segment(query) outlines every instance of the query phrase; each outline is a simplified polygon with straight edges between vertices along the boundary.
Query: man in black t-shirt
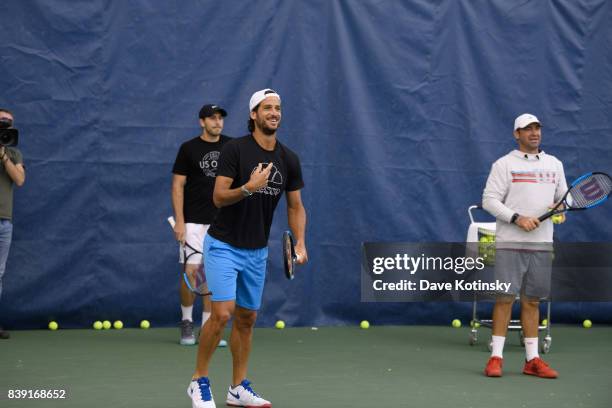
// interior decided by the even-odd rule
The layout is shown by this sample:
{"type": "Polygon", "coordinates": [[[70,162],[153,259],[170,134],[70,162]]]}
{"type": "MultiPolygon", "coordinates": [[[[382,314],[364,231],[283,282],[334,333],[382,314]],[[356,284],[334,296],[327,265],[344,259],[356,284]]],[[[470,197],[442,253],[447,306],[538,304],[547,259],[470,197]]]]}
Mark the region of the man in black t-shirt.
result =
{"type": "MultiPolygon", "coordinates": [[[[174,229],[176,238],[181,244],[180,263],[186,262],[185,268],[188,273],[195,274],[202,265],[202,248],[205,234],[217,213],[217,209],[213,203],[212,197],[220,152],[222,147],[230,138],[221,134],[223,128],[226,111],[217,105],[204,105],[199,113],[199,120],[202,131],[201,135],[182,144],[176,158],[173,169],[172,196],[172,202],[174,210],[175,224],[174,229]],[[188,254],[188,259],[184,260],[184,250],[188,254]],[[193,249],[200,251],[192,254],[193,249]]],[[[192,313],[195,296],[187,287],[182,277],[180,283],[180,296],[182,313],[180,345],[193,345],[196,341],[194,334],[192,313]]],[[[202,326],[210,315],[211,306],[210,299],[205,295],[203,302],[202,326]]]]}
{"type": "Polygon", "coordinates": [[[194,408],[215,408],[208,377],[209,364],[223,330],[228,321],[233,318],[230,342],[233,360],[233,378],[227,394],[226,403],[233,406],[271,407],[271,403],[255,393],[247,379],[247,368],[251,346],[252,332],[260,306],[265,278],[268,239],[274,211],[284,190],[286,194],[289,226],[296,240],[296,252],[299,256],[298,263],[305,263],[308,259],[305,243],[306,212],[302,203],[300,190],[304,185],[298,156],[277,140],[276,134],[281,118],[281,97],[272,89],[265,89],[254,93],[249,102],[250,114],[249,129],[252,133],[241,138],[234,139],[227,143],[222,150],[213,197],[215,205],[220,208],[219,214],[211,226],[204,242],[205,270],[209,288],[212,292],[212,313],[201,335],[196,369],[188,390],[194,408]]]}

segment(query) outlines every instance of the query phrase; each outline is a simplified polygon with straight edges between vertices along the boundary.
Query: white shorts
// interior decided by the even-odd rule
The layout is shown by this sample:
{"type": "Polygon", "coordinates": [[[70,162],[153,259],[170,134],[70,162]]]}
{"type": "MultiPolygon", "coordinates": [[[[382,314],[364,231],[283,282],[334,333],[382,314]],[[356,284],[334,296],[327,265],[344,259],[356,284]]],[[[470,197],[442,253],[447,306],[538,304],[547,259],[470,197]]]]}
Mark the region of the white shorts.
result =
{"type": "Polygon", "coordinates": [[[181,244],[179,252],[179,263],[184,263],[185,252],[188,258],[186,264],[194,264],[198,265],[203,263],[202,253],[203,251],[203,240],[210,225],[190,223],[185,223],[185,242],[200,253],[195,253],[192,249],[187,246],[181,244]]]}

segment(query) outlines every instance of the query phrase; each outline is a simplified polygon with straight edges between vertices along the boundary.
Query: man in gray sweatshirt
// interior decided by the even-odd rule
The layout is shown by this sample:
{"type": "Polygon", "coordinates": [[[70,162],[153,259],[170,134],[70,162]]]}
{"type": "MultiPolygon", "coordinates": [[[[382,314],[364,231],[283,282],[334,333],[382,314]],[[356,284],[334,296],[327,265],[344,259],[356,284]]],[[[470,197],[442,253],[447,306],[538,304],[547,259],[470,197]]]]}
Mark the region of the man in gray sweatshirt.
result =
{"type": "Polygon", "coordinates": [[[502,374],[504,343],[515,297],[520,296],[521,308],[521,322],[524,335],[526,358],[523,373],[544,378],[556,378],[559,374],[547,365],[538,354],[539,300],[549,296],[552,258],[553,224],[551,218],[541,222],[537,218],[546,212],[549,207],[562,198],[567,189],[562,163],[555,157],[544,153],[540,148],[541,140],[541,123],[533,114],[522,114],[515,119],[513,133],[519,147],[497,160],[492,166],[483,195],[483,208],[496,218],[496,257],[495,274],[498,279],[512,284],[507,294],[498,294],[493,310],[492,337],[492,353],[485,369],[485,375],[499,378],[502,374]]]}

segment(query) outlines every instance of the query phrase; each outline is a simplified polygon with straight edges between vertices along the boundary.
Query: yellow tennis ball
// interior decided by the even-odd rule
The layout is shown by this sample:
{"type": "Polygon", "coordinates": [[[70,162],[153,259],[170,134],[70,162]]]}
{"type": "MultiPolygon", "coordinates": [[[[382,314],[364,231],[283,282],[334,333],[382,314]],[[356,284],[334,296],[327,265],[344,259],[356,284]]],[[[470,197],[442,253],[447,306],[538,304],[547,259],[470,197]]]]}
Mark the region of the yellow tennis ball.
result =
{"type": "Polygon", "coordinates": [[[102,324],[104,329],[107,330],[111,328],[111,322],[107,320],[105,320],[102,324]]]}
{"type": "Polygon", "coordinates": [[[150,322],[147,320],[142,320],[140,324],[140,326],[142,329],[146,329],[150,328],[150,322]]]}
{"type": "Polygon", "coordinates": [[[452,324],[452,327],[457,328],[461,327],[461,321],[458,319],[454,319],[451,324],[452,324]]]}
{"type": "Polygon", "coordinates": [[[590,328],[592,327],[592,323],[591,320],[587,319],[583,321],[583,327],[586,328],[590,328]]]}
{"type": "Polygon", "coordinates": [[[54,321],[51,321],[48,325],[48,327],[49,329],[54,331],[58,329],[59,327],[58,323],[54,321]]]}
{"type": "Polygon", "coordinates": [[[541,323],[542,326],[547,327],[548,325],[548,321],[547,319],[543,319],[541,323]]]}
{"type": "Polygon", "coordinates": [[[470,322],[470,326],[474,328],[478,328],[482,325],[478,322],[473,320],[471,321],[470,322]]]}
{"type": "Polygon", "coordinates": [[[285,327],[285,322],[281,320],[278,320],[275,324],[276,329],[284,329],[285,327]]]}
{"type": "Polygon", "coordinates": [[[488,238],[485,236],[481,236],[479,240],[479,242],[484,243],[488,242],[488,238]]]}
{"type": "Polygon", "coordinates": [[[96,330],[101,330],[103,327],[103,325],[101,321],[95,321],[93,324],[93,328],[96,330]]]}
{"type": "Polygon", "coordinates": [[[121,329],[123,328],[123,324],[122,321],[118,320],[113,323],[113,327],[116,329],[121,329]]]}
{"type": "Polygon", "coordinates": [[[360,328],[363,329],[368,329],[370,327],[370,323],[366,320],[364,320],[360,322],[360,328]]]}
{"type": "Polygon", "coordinates": [[[563,219],[563,218],[562,214],[556,214],[551,217],[553,224],[558,224],[562,223],[563,219]]]}

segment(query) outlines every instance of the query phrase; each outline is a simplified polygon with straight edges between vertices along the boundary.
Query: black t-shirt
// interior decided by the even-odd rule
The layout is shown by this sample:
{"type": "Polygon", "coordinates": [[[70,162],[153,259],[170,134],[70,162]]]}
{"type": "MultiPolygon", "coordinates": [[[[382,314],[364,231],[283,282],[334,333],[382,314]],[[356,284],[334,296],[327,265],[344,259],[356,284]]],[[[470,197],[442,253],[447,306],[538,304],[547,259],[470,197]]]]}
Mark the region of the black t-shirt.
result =
{"type": "Polygon", "coordinates": [[[177,155],[172,171],[174,174],[186,176],[186,183],[184,189],[184,201],[183,210],[186,223],[211,224],[219,210],[213,204],[212,197],[219,158],[223,145],[232,138],[221,134],[219,141],[214,143],[204,141],[198,136],[182,144],[177,155]]]}
{"type": "Polygon", "coordinates": [[[284,191],[293,191],[301,189],[304,185],[298,156],[292,151],[277,140],[274,151],[268,151],[259,146],[251,134],[230,141],[223,148],[218,168],[218,175],[234,179],[231,188],[237,188],[248,182],[251,174],[257,167],[260,162],[266,165],[273,161],[273,167],[268,180],[268,186],[262,189],[232,205],[221,208],[208,233],[213,237],[236,247],[250,249],[262,248],[267,246],[274,211],[284,191]]]}

